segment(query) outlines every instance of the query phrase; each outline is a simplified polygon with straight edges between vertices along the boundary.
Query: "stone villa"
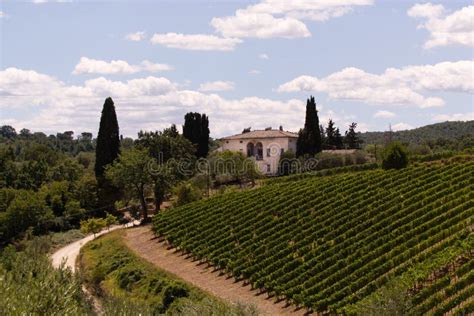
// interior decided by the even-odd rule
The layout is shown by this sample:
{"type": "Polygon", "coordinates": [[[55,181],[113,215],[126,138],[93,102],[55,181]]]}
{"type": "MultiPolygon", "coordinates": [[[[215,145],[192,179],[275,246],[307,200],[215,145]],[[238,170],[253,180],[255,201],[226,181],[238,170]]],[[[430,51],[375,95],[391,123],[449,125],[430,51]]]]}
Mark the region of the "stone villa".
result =
{"type": "Polygon", "coordinates": [[[291,149],[295,154],[298,135],[299,134],[285,131],[280,127],[280,129],[276,129],[268,128],[264,130],[259,130],[249,131],[241,134],[225,137],[221,139],[222,144],[219,150],[223,151],[227,150],[241,152],[247,157],[251,157],[255,158],[258,167],[263,174],[273,175],[278,172],[278,164],[282,153],[291,149]]]}

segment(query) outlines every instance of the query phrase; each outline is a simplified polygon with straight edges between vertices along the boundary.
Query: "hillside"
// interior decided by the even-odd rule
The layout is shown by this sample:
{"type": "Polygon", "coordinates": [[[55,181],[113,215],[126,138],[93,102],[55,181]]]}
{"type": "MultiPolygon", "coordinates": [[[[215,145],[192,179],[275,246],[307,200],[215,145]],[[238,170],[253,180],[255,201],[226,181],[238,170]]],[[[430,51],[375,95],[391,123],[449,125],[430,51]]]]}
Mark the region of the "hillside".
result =
{"type": "MultiPolygon", "coordinates": [[[[174,246],[233,275],[237,279],[243,278],[249,280],[253,287],[260,288],[272,296],[317,311],[357,312],[386,285],[402,281],[413,302],[415,314],[429,311],[441,313],[450,309],[473,296],[473,261],[474,238],[470,226],[474,217],[474,158],[469,156],[442,162],[421,164],[398,171],[369,170],[324,177],[310,177],[299,180],[278,182],[252,190],[221,195],[161,213],[154,218],[155,233],[166,238],[174,246]]],[[[473,309],[472,303],[463,303],[458,311],[473,309]]]]}
{"type": "MultiPolygon", "coordinates": [[[[454,121],[448,122],[432,124],[410,130],[399,131],[392,134],[392,139],[407,143],[420,144],[429,141],[435,141],[438,139],[451,139],[451,140],[460,138],[464,136],[469,136],[474,137],[474,121],[454,121]]],[[[366,132],[359,135],[364,142],[364,144],[384,144],[386,132],[366,132]]]]}

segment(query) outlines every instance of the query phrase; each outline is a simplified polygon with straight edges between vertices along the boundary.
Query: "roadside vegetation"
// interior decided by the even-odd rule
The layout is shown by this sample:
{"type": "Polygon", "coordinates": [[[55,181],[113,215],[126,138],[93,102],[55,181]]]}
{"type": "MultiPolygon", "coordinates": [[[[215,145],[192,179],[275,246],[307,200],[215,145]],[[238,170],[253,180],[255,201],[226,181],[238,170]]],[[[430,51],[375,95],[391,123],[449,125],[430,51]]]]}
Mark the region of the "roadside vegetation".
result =
{"type": "Polygon", "coordinates": [[[160,314],[175,315],[257,315],[256,309],[246,306],[231,306],[194,287],[163,271],[159,270],[151,264],[138,257],[128,249],[122,238],[125,231],[117,231],[96,239],[82,248],[80,258],[81,273],[84,281],[104,303],[104,309],[108,315],[129,314],[156,315],[160,314]]]}
{"type": "Polygon", "coordinates": [[[91,313],[90,306],[82,292],[80,279],[69,270],[62,268],[57,269],[53,268],[47,255],[51,251],[52,241],[57,245],[58,239],[62,244],[74,234],[67,236],[54,235],[51,239],[49,236],[35,237],[21,241],[14,246],[9,246],[0,251],[0,315],[85,315],[91,313]]]}

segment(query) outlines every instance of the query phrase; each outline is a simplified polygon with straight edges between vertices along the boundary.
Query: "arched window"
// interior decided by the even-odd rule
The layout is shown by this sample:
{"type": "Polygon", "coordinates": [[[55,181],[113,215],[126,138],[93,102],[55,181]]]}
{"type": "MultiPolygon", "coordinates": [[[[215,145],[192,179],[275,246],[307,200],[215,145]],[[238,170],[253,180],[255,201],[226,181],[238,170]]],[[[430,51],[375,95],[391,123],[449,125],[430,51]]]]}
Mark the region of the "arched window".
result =
{"type": "Polygon", "coordinates": [[[256,145],[256,156],[257,160],[262,160],[263,158],[263,146],[261,142],[258,142],[256,145]]]}
{"type": "Polygon", "coordinates": [[[247,145],[247,157],[251,157],[254,156],[255,152],[254,151],[254,144],[250,142],[247,145]]]}

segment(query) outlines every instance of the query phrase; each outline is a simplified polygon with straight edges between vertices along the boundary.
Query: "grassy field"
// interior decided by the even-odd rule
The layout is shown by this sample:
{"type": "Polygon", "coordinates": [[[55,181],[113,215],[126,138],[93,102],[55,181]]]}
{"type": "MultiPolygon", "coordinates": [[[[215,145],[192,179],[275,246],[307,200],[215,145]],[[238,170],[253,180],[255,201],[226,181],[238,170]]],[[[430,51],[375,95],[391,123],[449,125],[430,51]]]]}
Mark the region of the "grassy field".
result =
{"type": "Polygon", "coordinates": [[[390,289],[397,288],[396,292],[407,294],[399,298],[407,308],[402,313],[439,313],[453,309],[470,310],[469,300],[472,295],[472,271],[465,267],[472,266],[474,255],[474,238],[471,230],[474,217],[474,157],[468,155],[444,160],[417,164],[401,170],[384,171],[379,169],[342,173],[329,176],[318,175],[277,179],[260,188],[219,196],[160,213],[154,219],[155,234],[164,237],[178,249],[190,253],[198,260],[208,262],[239,279],[248,279],[254,288],[259,288],[273,296],[316,311],[332,311],[361,314],[374,306],[385,304],[379,294],[388,295],[390,289]]]}
{"type": "Polygon", "coordinates": [[[90,242],[81,249],[80,265],[83,278],[86,283],[94,289],[96,294],[103,298],[106,313],[110,315],[123,314],[130,314],[155,315],[159,314],[178,315],[256,315],[256,311],[250,307],[242,306],[230,306],[220,301],[214,297],[178,279],[173,275],[160,270],[132,253],[124,243],[122,237],[125,231],[116,231],[90,242]]]}

